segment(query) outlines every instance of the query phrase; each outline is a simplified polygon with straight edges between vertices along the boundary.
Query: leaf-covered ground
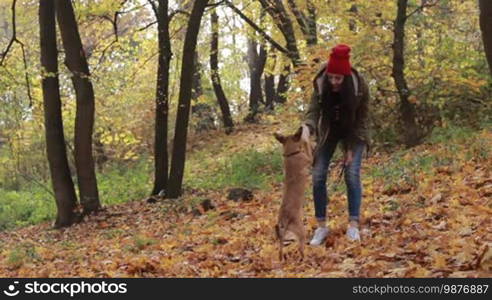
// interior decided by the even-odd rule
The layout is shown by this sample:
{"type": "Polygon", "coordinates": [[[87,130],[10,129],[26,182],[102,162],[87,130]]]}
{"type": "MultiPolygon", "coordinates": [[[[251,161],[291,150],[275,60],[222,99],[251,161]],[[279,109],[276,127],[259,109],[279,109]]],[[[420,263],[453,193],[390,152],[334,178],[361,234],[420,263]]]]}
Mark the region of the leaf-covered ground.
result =
{"type": "MultiPolygon", "coordinates": [[[[331,235],[323,247],[306,246],[306,258],[300,262],[295,242],[286,248],[287,260],[281,263],[276,255],[278,250],[273,233],[282,194],[282,183],[271,183],[269,188],[255,191],[253,200],[236,202],[227,199],[227,189],[218,191],[190,190],[179,201],[165,200],[149,203],[144,199],[110,207],[103,211],[70,228],[55,231],[46,223],[0,234],[0,276],[5,277],[492,277],[492,183],[490,154],[480,152],[491,148],[492,134],[488,131],[481,131],[473,141],[485,147],[474,151],[462,151],[468,144],[457,145],[456,152],[440,143],[422,145],[410,151],[387,154],[376,151],[363,165],[362,242],[358,243],[348,242],[344,235],[347,222],[346,192],[340,187],[330,193],[329,215],[331,235]],[[205,211],[198,203],[209,198],[216,208],[205,211]],[[443,164],[426,164],[427,157],[432,157],[443,164]],[[399,173],[397,163],[403,170],[412,171],[399,173]]],[[[283,127],[278,122],[271,125],[248,126],[230,136],[214,133],[197,140],[191,147],[192,152],[207,150],[214,156],[224,151],[233,151],[253,142],[259,148],[267,144],[273,145],[272,130],[283,127]]],[[[306,191],[308,198],[305,208],[305,225],[310,236],[315,226],[310,191],[306,191]]],[[[335,182],[339,171],[332,171],[331,182],[335,182]]]]}

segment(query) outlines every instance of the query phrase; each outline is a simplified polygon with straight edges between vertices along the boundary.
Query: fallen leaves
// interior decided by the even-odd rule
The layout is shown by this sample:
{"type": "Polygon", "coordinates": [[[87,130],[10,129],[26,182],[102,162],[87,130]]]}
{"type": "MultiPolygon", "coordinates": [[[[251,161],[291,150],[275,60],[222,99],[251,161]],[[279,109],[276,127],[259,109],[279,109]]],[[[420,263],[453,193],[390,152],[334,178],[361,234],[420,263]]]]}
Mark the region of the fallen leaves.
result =
{"type": "Polygon", "coordinates": [[[484,248],[485,249],[481,252],[483,253],[478,256],[478,264],[481,269],[488,272],[492,272],[492,243],[488,243],[484,248]]]}
{"type": "MultiPolygon", "coordinates": [[[[323,248],[306,245],[305,257],[301,262],[295,242],[283,247],[287,258],[283,263],[278,260],[278,243],[274,238],[273,228],[277,220],[282,190],[282,185],[272,184],[270,190],[258,191],[245,202],[227,200],[228,191],[189,191],[177,202],[158,200],[152,203],[142,200],[114,206],[70,228],[53,231],[47,223],[1,233],[0,274],[4,277],[479,277],[490,276],[492,271],[492,186],[491,171],[487,164],[458,159],[456,166],[438,166],[433,176],[422,173],[413,174],[419,184],[393,186],[383,179],[363,175],[364,195],[362,205],[361,244],[353,244],[345,238],[347,207],[345,191],[330,192],[329,221],[331,232],[323,248]]],[[[305,206],[305,226],[309,238],[317,224],[314,215],[310,196],[305,206]]],[[[364,173],[392,160],[382,155],[376,155],[363,163],[364,173]]],[[[444,149],[425,146],[428,154],[445,155],[444,149]]],[[[484,137],[490,139],[490,134],[486,133],[484,137]]]]}

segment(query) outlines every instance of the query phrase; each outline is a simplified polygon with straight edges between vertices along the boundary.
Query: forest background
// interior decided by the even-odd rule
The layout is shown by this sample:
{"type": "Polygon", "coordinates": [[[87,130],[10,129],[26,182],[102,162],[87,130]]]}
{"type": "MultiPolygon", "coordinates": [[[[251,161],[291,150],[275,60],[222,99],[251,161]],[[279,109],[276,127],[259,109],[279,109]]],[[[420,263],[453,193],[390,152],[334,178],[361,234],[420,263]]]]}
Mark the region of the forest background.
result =
{"type": "MultiPolygon", "coordinates": [[[[2,232],[2,274],[32,276],[172,276],[303,276],[478,276],[490,273],[492,192],[491,166],[492,26],[491,1],[458,0],[246,1],[85,0],[73,1],[0,0],[0,228],[2,232]],[[328,258],[314,248],[305,265],[283,269],[272,259],[275,246],[271,234],[281,196],[282,160],[280,149],[272,135],[274,131],[293,132],[301,123],[312,92],[312,78],[337,43],[352,45],[352,64],[366,77],[371,93],[372,152],[363,170],[365,235],[375,240],[355,249],[344,241],[330,240],[325,249],[336,250],[328,258]],[[84,257],[111,245],[119,249],[118,260],[96,259],[90,270],[84,267],[84,257]],[[421,234],[398,233],[396,242],[385,238],[392,227],[410,229],[421,234]],[[77,239],[96,228],[81,251],[77,239]],[[370,262],[361,267],[355,261],[354,255],[370,262]],[[56,268],[57,258],[71,267],[56,268]],[[199,232],[208,238],[197,241],[192,238],[199,232]],[[53,223],[58,228],[73,225],[70,229],[51,230],[53,223]],[[238,191],[244,200],[230,200],[238,191]],[[426,252],[430,238],[438,241],[426,252]],[[256,239],[256,249],[247,241],[256,239]],[[156,258],[149,253],[167,253],[156,258]],[[234,236],[243,231],[244,240],[234,236]],[[137,261],[127,259],[137,253],[137,261]]],[[[332,176],[331,224],[341,232],[345,214],[345,187],[332,176]]],[[[306,204],[307,225],[314,226],[311,201],[306,204]]]]}

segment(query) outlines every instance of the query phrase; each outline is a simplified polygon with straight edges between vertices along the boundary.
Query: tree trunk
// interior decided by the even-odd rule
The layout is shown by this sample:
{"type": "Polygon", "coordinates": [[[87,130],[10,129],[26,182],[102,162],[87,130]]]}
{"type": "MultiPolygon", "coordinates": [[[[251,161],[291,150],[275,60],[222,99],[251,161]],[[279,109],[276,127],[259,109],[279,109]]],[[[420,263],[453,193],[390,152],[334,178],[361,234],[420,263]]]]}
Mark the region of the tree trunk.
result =
{"type": "Polygon", "coordinates": [[[74,222],[76,216],[74,211],[77,201],[73,182],[70,173],[65,145],[59,88],[56,34],[55,9],[54,4],[52,0],[40,0],[39,11],[41,62],[43,73],[42,82],[45,130],[47,150],[47,155],[52,182],[57,208],[57,215],[55,223],[55,227],[69,226],[74,222]]]}
{"type": "Polygon", "coordinates": [[[169,74],[170,62],[172,58],[169,30],[168,0],[159,0],[159,4],[156,17],[158,24],[158,44],[159,50],[155,107],[155,122],[154,155],[154,186],[152,191],[152,195],[156,195],[163,191],[165,196],[168,179],[168,152],[167,148],[168,138],[168,116],[169,106],[168,102],[169,96],[168,90],[169,84],[169,74]]]}
{"type": "Polygon", "coordinates": [[[267,73],[264,77],[265,100],[265,107],[267,111],[272,111],[274,110],[274,106],[276,94],[275,87],[275,79],[273,74],[267,73]]]}
{"type": "Polygon", "coordinates": [[[196,100],[203,95],[203,91],[201,81],[201,76],[200,71],[201,73],[201,67],[199,59],[199,56],[197,51],[195,51],[194,56],[193,63],[194,61],[193,68],[192,91],[192,100],[196,100]]]}
{"type": "Polygon", "coordinates": [[[356,33],[357,31],[357,29],[356,18],[354,18],[358,12],[358,8],[356,4],[355,5],[354,3],[348,11],[350,17],[349,18],[349,30],[352,32],[356,33]]]}
{"type": "Polygon", "coordinates": [[[408,0],[398,0],[398,10],[394,28],[394,37],[393,50],[394,54],[392,75],[400,97],[400,111],[403,124],[404,134],[404,142],[407,147],[411,147],[420,143],[422,136],[421,132],[416,121],[416,111],[414,105],[408,101],[410,93],[404,74],[404,48],[406,13],[407,5],[408,0]]]}
{"type": "Polygon", "coordinates": [[[266,52],[263,46],[260,46],[260,51],[258,54],[258,45],[255,40],[248,39],[248,63],[250,74],[250,84],[249,107],[249,113],[244,121],[253,123],[257,121],[257,116],[259,112],[259,103],[264,103],[261,80],[266,60],[266,52]]]}
{"type": "Polygon", "coordinates": [[[289,79],[290,69],[290,65],[286,65],[284,68],[283,72],[280,74],[279,79],[277,86],[277,94],[276,101],[281,104],[286,103],[287,99],[286,100],[286,95],[290,87],[289,79]]]}
{"type": "Polygon", "coordinates": [[[218,16],[215,10],[212,11],[211,18],[212,35],[211,44],[210,61],[212,82],[215,94],[221,110],[223,123],[227,134],[231,133],[233,130],[234,124],[232,119],[228,101],[223,90],[221,83],[218,66],[219,36],[219,29],[218,16]]]}
{"type": "Polygon", "coordinates": [[[178,198],[182,193],[182,182],[184,173],[187,133],[189,120],[193,72],[193,68],[188,67],[194,64],[194,57],[201,20],[208,0],[195,0],[189,20],[183,48],[183,53],[181,73],[179,99],[177,114],[173,149],[170,176],[168,184],[168,198],[178,198]]]}
{"type": "Polygon", "coordinates": [[[480,12],[480,28],[481,28],[484,45],[484,48],[487,59],[489,65],[489,69],[492,76],[492,1],[488,0],[479,0],[480,12]]]}
{"type": "Polygon", "coordinates": [[[194,61],[192,87],[192,105],[191,109],[192,117],[196,120],[194,126],[195,132],[200,132],[205,131],[212,130],[216,129],[215,121],[215,116],[213,107],[207,103],[199,102],[198,99],[204,95],[202,84],[201,73],[202,66],[200,62],[199,57],[198,51],[195,51],[194,57],[194,61]]]}
{"type": "Polygon", "coordinates": [[[75,158],[81,206],[82,204],[84,215],[100,209],[100,204],[98,192],[94,161],[92,148],[93,144],[92,138],[94,122],[95,107],[93,86],[90,80],[90,74],[78,29],[71,1],[61,0],[56,0],[55,4],[56,6],[57,18],[65,51],[65,64],[72,74],[72,80],[76,94],[75,140],[75,158]]]}
{"type": "Polygon", "coordinates": [[[317,45],[318,40],[317,39],[317,13],[316,6],[313,4],[311,0],[308,0],[307,3],[308,15],[307,20],[307,24],[309,32],[309,36],[307,40],[308,45],[317,45]]]}
{"type": "Polygon", "coordinates": [[[105,148],[103,143],[101,140],[101,134],[96,132],[95,136],[94,137],[94,145],[95,161],[98,171],[102,172],[104,167],[104,165],[109,159],[107,155],[106,154],[105,148]]]}
{"type": "Polygon", "coordinates": [[[270,47],[265,66],[264,74],[264,82],[265,104],[265,110],[268,112],[272,112],[274,111],[276,99],[277,95],[275,85],[275,75],[272,73],[275,67],[277,60],[277,54],[274,47],[270,47]]]}
{"type": "Polygon", "coordinates": [[[98,210],[100,207],[92,148],[92,137],[94,122],[94,112],[95,110],[93,86],[90,80],[90,74],[79,33],[72,5],[70,1],[60,0],[55,1],[58,22],[65,51],[65,64],[72,74],[72,80],[76,94],[75,140],[75,159],[80,197],[80,201],[85,214],[98,210]]]}

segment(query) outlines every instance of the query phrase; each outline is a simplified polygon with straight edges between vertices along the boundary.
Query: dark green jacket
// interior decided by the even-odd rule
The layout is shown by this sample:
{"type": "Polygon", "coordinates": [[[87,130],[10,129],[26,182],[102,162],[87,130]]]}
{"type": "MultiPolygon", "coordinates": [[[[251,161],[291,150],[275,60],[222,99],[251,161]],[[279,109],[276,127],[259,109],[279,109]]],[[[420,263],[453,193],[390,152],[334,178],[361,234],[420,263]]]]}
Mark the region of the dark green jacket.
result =
{"type": "MultiPolygon", "coordinates": [[[[321,102],[324,97],[322,97],[326,91],[323,90],[325,80],[328,80],[325,71],[326,63],[322,65],[313,82],[314,87],[314,91],[311,98],[311,102],[305,117],[305,123],[313,129],[315,129],[317,140],[316,150],[321,148],[326,141],[330,128],[330,123],[327,116],[321,112],[321,102]]],[[[368,86],[364,79],[358,71],[352,68],[352,75],[354,79],[354,84],[356,95],[357,104],[356,113],[356,121],[355,134],[357,138],[364,142],[369,146],[370,144],[369,119],[369,100],[370,96],[368,86]]]]}

